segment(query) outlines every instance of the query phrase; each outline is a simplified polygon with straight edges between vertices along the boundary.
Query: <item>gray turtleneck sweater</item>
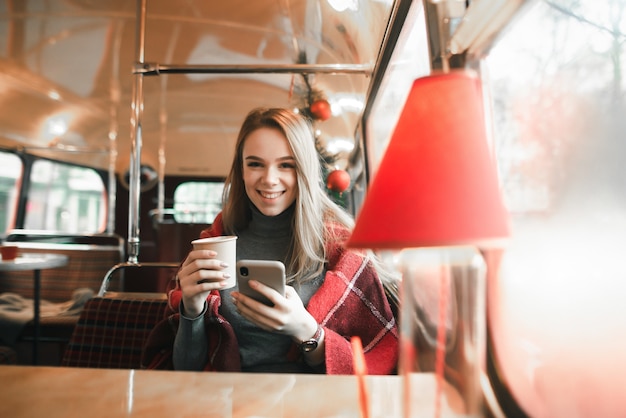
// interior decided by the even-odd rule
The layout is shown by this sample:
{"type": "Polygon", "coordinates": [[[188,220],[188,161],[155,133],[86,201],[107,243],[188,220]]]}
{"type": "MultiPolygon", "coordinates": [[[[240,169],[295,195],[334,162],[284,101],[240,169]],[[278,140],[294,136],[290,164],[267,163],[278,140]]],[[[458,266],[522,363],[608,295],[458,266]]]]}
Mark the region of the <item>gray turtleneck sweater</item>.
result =
{"type": "MultiPolygon", "coordinates": [[[[265,331],[242,317],[237,311],[231,300],[230,293],[238,288],[237,287],[220,291],[221,299],[220,312],[232,326],[237,337],[241,356],[242,372],[287,372],[294,373],[311,371],[309,366],[287,362],[287,353],[292,343],[291,337],[265,331]]],[[[279,260],[284,262],[291,243],[292,233],[291,221],[295,210],[293,205],[279,215],[272,217],[264,216],[252,205],[252,219],[247,229],[238,233],[237,246],[237,260],[246,259],[256,259],[279,260]]],[[[204,330],[204,313],[197,318],[188,318],[181,314],[181,320],[174,346],[174,364],[176,369],[185,370],[202,370],[206,362],[207,345],[204,330]]],[[[315,280],[299,286],[294,286],[305,306],[323,281],[323,275],[315,280]]]]}

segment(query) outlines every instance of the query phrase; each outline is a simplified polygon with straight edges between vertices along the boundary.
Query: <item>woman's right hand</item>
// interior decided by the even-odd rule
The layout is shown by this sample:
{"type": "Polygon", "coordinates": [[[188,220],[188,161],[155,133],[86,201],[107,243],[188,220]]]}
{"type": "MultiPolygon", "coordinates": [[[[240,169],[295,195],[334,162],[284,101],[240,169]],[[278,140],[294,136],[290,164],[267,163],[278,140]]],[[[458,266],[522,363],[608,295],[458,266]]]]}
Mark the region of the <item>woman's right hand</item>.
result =
{"type": "Polygon", "coordinates": [[[211,250],[192,250],[188,255],[177,274],[180,287],[182,291],[182,300],[184,308],[184,315],[190,318],[194,318],[200,315],[204,308],[204,304],[209,294],[213,290],[219,290],[225,286],[227,279],[231,276],[226,272],[221,271],[229,265],[220,260],[216,259],[217,253],[211,250]]]}

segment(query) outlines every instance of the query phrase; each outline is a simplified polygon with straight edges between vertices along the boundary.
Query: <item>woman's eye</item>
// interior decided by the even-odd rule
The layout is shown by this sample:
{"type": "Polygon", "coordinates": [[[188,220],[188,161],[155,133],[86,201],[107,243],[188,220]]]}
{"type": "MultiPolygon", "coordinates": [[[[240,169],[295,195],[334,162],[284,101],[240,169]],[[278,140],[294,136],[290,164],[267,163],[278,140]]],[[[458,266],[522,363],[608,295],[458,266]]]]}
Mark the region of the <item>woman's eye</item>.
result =
{"type": "Polygon", "coordinates": [[[261,165],[261,163],[252,161],[247,163],[247,167],[260,167],[261,165]]]}
{"type": "Polygon", "coordinates": [[[295,168],[295,164],[291,163],[283,163],[279,166],[282,168],[289,169],[293,169],[295,168]]]}

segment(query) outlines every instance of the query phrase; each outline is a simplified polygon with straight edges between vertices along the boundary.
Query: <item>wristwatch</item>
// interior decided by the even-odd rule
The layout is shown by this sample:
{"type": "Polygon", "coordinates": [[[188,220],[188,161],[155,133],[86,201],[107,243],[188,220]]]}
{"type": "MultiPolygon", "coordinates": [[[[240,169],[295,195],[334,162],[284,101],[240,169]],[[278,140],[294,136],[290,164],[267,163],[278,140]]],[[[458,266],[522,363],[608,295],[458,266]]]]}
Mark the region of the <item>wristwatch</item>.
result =
{"type": "Polygon", "coordinates": [[[301,352],[305,353],[313,351],[317,348],[321,339],[323,335],[323,330],[322,326],[318,324],[317,330],[311,339],[301,342],[299,346],[301,352]]]}

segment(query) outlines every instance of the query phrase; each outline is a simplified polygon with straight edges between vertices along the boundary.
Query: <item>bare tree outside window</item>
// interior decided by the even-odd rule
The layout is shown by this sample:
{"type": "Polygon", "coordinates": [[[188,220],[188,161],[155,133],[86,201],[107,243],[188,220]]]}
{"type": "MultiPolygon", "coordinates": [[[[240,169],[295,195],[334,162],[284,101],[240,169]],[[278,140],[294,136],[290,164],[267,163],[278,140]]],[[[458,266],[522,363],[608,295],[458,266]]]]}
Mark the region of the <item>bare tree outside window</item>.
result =
{"type": "Polygon", "coordinates": [[[626,333],[624,329],[626,284],[626,240],[626,105],[624,99],[624,70],[626,62],[626,3],[622,0],[544,0],[533,3],[491,50],[484,63],[484,76],[493,99],[494,141],[506,203],[512,216],[513,236],[504,253],[498,283],[492,285],[490,307],[495,349],[513,395],[526,412],[532,417],[609,417],[626,416],[626,408],[619,398],[626,384],[626,333]]]}

